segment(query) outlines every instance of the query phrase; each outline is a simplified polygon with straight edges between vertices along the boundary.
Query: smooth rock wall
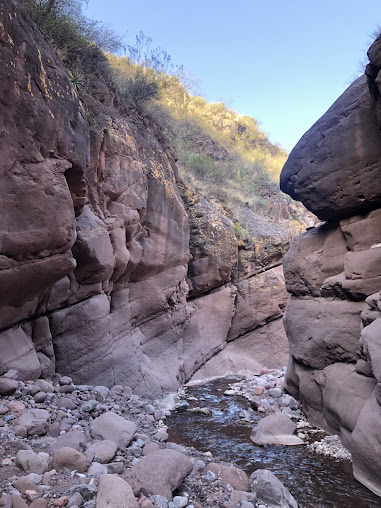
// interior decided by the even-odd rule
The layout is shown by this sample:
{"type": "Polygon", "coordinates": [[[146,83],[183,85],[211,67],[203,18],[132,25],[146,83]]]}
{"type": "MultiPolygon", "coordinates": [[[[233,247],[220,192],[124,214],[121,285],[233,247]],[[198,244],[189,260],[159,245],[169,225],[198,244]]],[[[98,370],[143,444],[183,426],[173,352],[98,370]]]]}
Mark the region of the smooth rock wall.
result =
{"type": "MultiPolygon", "coordinates": [[[[292,236],[285,228],[249,211],[239,211],[252,239],[240,246],[231,222],[220,205],[194,194],[191,200],[178,179],[175,153],[157,125],[143,114],[130,112],[124,116],[104,105],[94,104],[90,124],[63,66],[44,36],[12,0],[3,0],[0,9],[0,207],[0,375],[14,367],[22,380],[58,373],[70,375],[76,383],[105,385],[128,384],[139,394],[174,390],[226,349],[232,371],[242,370],[243,356],[253,366],[258,364],[280,367],[284,364],[286,341],[281,325],[286,293],[281,270],[269,270],[279,264],[292,236]],[[273,345],[266,350],[266,341],[273,345]]],[[[227,368],[218,362],[207,371],[222,376],[227,368]]]]}
{"type": "Polygon", "coordinates": [[[302,201],[305,206],[327,222],[297,238],[284,258],[284,269],[287,289],[291,295],[286,307],[285,326],[290,345],[290,360],[286,378],[288,391],[302,401],[303,407],[310,421],[332,433],[338,433],[352,454],[354,476],[381,497],[381,483],[379,474],[381,463],[381,391],[381,305],[380,301],[381,275],[381,160],[380,99],[381,39],[377,39],[369,52],[370,62],[364,76],[351,85],[320,120],[304,135],[292,152],[282,172],[281,188],[292,196],[302,201]]]}

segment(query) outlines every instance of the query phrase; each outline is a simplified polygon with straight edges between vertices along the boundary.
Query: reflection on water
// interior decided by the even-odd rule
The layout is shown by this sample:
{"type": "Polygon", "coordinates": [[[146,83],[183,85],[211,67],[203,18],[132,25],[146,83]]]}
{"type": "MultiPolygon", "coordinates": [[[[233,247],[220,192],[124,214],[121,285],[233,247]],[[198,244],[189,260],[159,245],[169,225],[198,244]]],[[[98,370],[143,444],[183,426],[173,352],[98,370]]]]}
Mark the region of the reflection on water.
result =
{"type": "Polygon", "coordinates": [[[209,408],[213,414],[209,416],[201,413],[186,411],[181,413],[176,411],[166,420],[170,441],[193,447],[201,451],[211,451],[215,457],[228,462],[232,462],[246,471],[249,475],[258,468],[269,468],[287,486],[302,508],[370,508],[381,507],[381,500],[352,477],[352,464],[348,461],[336,461],[309,451],[305,446],[286,447],[281,445],[257,446],[250,440],[251,425],[245,424],[239,417],[239,413],[249,405],[247,400],[237,395],[223,395],[232,380],[227,378],[212,381],[206,384],[188,388],[187,395],[198,399],[189,401],[191,407],[209,408]]]}

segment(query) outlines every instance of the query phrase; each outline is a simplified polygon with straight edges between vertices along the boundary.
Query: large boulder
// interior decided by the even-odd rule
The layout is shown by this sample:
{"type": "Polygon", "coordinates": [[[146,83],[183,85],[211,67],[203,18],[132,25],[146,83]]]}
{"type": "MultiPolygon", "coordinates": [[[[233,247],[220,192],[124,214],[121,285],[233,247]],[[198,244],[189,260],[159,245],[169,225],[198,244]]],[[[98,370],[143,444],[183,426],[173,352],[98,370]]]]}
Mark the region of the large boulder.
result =
{"type": "Polygon", "coordinates": [[[304,295],[321,296],[321,288],[326,278],[339,274],[344,271],[344,257],[347,252],[347,247],[344,236],[339,226],[331,223],[327,223],[315,228],[314,228],[297,237],[286,254],[283,261],[284,271],[287,290],[294,295],[300,296],[304,295]]]}
{"type": "Polygon", "coordinates": [[[230,484],[234,490],[243,491],[249,491],[249,479],[246,473],[241,469],[233,466],[229,466],[217,463],[209,463],[205,469],[205,473],[210,471],[214,473],[217,477],[221,478],[226,484],[230,484]]]}
{"type": "Polygon", "coordinates": [[[292,296],[287,303],[284,323],[290,346],[290,353],[295,359],[315,369],[322,369],[332,363],[343,361],[356,361],[359,357],[359,341],[361,322],[360,315],[364,305],[359,302],[317,298],[299,298],[292,296]]]}
{"type": "Polygon", "coordinates": [[[169,500],[172,500],[172,493],[190,473],[193,467],[189,458],[185,455],[175,450],[169,449],[164,449],[150,454],[140,459],[138,463],[133,466],[132,470],[137,480],[150,495],[160,495],[165,497],[169,500]]]}
{"type": "Polygon", "coordinates": [[[137,501],[129,484],[117,475],[105,474],[100,477],[96,500],[96,508],[138,508],[139,506],[137,501]]]}
{"type": "Polygon", "coordinates": [[[274,444],[281,444],[290,446],[303,444],[303,440],[295,435],[296,429],[296,424],[286,415],[269,415],[260,420],[257,425],[252,431],[250,438],[254,443],[259,445],[274,444]]]}
{"type": "Polygon", "coordinates": [[[297,508],[298,504],[289,491],[270,470],[264,469],[258,469],[252,473],[249,480],[252,492],[256,493],[259,500],[274,508],[297,508]]]}
{"type": "Polygon", "coordinates": [[[381,168],[380,126],[381,122],[381,37],[377,38],[368,53],[371,62],[366,68],[366,75],[354,82],[323,116],[301,139],[292,152],[281,174],[281,188],[328,223],[309,231],[296,240],[284,260],[286,286],[292,295],[286,307],[285,326],[289,340],[291,357],[286,377],[286,389],[294,396],[299,398],[309,421],[331,433],[337,433],[352,454],[354,476],[380,496],[381,482],[377,475],[380,465],[379,440],[381,389],[381,312],[380,298],[381,276],[381,181],[379,177],[381,168]]]}
{"type": "Polygon", "coordinates": [[[90,433],[93,438],[99,440],[110,440],[114,442],[120,450],[129,444],[133,438],[137,428],[136,424],[112,412],[106,412],[93,420],[90,424],[90,433]]]}
{"type": "Polygon", "coordinates": [[[368,89],[366,77],[362,76],[356,80],[300,140],[292,151],[282,171],[280,181],[281,189],[295,199],[303,202],[305,206],[322,220],[338,220],[381,207],[381,181],[377,177],[381,169],[381,135],[371,95],[368,89]]]}

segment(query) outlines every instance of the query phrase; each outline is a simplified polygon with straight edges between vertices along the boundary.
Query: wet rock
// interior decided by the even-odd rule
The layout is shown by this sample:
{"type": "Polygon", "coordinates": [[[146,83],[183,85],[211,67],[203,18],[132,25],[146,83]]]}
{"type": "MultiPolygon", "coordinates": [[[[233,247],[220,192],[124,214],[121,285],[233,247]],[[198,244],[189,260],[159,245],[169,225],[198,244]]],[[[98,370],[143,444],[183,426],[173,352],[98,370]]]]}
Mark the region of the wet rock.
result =
{"type": "Polygon", "coordinates": [[[172,501],[172,491],[177,488],[184,479],[189,475],[193,468],[192,464],[189,458],[183,454],[175,450],[165,449],[150,454],[141,458],[138,463],[133,466],[132,470],[137,479],[150,495],[157,494],[163,496],[172,501]]]}
{"type": "Polygon", "coordinates": [[[123,448],[130,443],[135,433],[137,428],[136,424],[112,412],[106,412],[92,421],[90,424],[90,433],[93,438],[99,440],[110,440],[114,441],[118,448],[123,448]]]}
{"type": "Polygon", "coordinates": [[[47,460],[30,450],[18,450],[16,457],[16,462],[27,474],[32,473],[42,474],[46,472],[49,466],[47,460]]]}
{"type": "Polygon", "coordinates": [[[303,444],[303,440],[293,434],[296,430],[296,426],[288,416],[284,415],[269,415],[259,421],[258,425],[253,430],[250,437],[253,442],[259,445],[272,444],[295,445],[299,445],[303,444]]]}
{"type": "Polygon", "coordinates": [[[63,447],[56,451],[54,455],[52,464],[54,468],[58,471],[63,469],[76,470],[80,473],[84,473],[87,469],[87,461],[85,456],[80,452],[72,448],[67,447],[63,447]]]}
{"type": "Polygon", "coordinates": [[[121,478],[115,475],[105,474],[100,477],[96,501],[96,506],[100,508],[137,508],[139,507],[132,490],[129,484],[121,478]]]}
{"type": "Polygon", "coordinates": [[[211,463],[206,466],[205,473],[211,471],[218,477],[222,479],[226,484],[230,484],[235,490],[248,491],[249,489],[249,479],[246,473],[242,470],[236,467],[232,466],[228,466],[221,464],[215,463],[211,463]]]}
{"type": "Polygon", "coordinates": [[[272,472],[266,469],[259,469],[252,473],[249,480],[251,491],[256,493],[258,499],[273,508],[296,508],[298,507],[297,503],[286,487],[284,486],[272,472]]]}

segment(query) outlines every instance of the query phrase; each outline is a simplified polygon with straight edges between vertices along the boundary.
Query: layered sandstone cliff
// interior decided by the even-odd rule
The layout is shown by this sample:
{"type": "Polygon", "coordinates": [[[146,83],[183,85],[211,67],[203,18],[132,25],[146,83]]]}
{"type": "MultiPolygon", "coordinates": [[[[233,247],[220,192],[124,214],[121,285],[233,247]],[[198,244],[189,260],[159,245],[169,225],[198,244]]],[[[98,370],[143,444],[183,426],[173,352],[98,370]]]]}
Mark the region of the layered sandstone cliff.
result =
{"type": "Polygon", "coordinates": [[[39,30],[12,0],[3,0],[0,10],[0,219],[0,375],[12,368],[18,369],[21,380],[58,373],[71,375],[75,382],[110,385],[127,383],[138,393],[175,389],[194,375],[215,375],[240,370],[258,370],[262,365],[281,367],[287,356],[287,346],[281,318],[287,296],[279,263],[291,240],[284,226],[273,224],[247,210],[240,211],[249,233],[248,240],[241,245],[235,236],[232,223],[219,205],[187,192],[179,182],[175,154],[155,123],[135,111],[121,116],[113,107],[112,90],[102,106],[92,110],[90,117],[81,104],[60,61],[39,30]]]}
{"type": "Polygon", "coordinates": [[[379,37],[368,52],[370,62],[364,76],[355,81],[327,112],[301,139],[292,152],[281,174],[281,189],[300,201],[325,223],[297,238],[283,261],[287,288],[291,295],[286,306],[285,325],[290,345],[291,358],[287,373],[288,391],[300,398],[310,421],[330,432],[339,434],[353,455],[354,476],[377,494],[381,496],[381,483],[379,473],[381,465],[381,400],[380,396],[381,320],[380,290],[381,286],[381,162],[380,99],[381,41],[379,37]]]}

